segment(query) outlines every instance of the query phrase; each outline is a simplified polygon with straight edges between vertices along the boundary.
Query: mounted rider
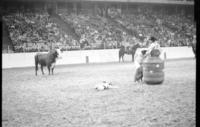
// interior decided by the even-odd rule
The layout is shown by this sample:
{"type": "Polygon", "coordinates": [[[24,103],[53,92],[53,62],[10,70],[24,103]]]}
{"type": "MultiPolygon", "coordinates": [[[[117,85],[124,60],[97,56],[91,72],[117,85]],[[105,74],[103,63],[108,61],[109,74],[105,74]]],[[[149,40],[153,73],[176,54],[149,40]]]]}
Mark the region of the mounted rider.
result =
{"type": "Polygon", "coordinates": [[[160,45],[155,37],[150,37],[149,41],[150,40],[149,48],[148,46],[146,54],[148,56],[156,57],[154,56],[159,57],[162,52],[162,50],[160,46],[160,45]]]}
{"type": "Polygon", "coordinates": [[[80,39],[80,46],[82,50],[84,47],[89,45],[89,44],[86,38],[86,35],[82,35],[80,39]]]}

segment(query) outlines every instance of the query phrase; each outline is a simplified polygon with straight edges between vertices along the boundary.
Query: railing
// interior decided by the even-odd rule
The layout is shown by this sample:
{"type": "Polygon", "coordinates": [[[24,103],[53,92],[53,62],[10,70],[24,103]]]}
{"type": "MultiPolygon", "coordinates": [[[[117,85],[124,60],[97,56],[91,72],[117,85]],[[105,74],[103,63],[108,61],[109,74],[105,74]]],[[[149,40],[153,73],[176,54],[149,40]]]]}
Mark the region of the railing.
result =
{"type": "MultiPolygon", "coordinates": [[[[62,59],[59,59],[56,64],[59,65],[76,64],[93,63],[100,63],[113,62],[117,62],[119,61],[118,52],[119,54],[119,49],[108,49],[106,50],[84,50],[72,51],[70,52],[68,51],[61,53],[62,59]]],[[[2,55],[2,68],[6,68],[23,67],[34,67],[34,56],[36,53],[8,53],[2,55]]],[[[194,58],[194,54],[191,47],[184,46],[186,47],[166,47],[162,48],[166,55],[167,60],[173,59],[188,58],[194,58]]],[[[126,55],[124,58],[125,61],[132,61],[132,56],[130,55],[126,55]]],[[[140,50],[142,49],[137,49],[140,50]]]]}
{"type": "MultiPolygon", "coordinates": [[[[13,53],[13,52],[17,53],[26,52],[47,52],[49,49],[48,45],[46,48],[39,48],[30,46],[26,47],[22,46],[13,46],[15,47],[15,51],[12,51],[9,46],[8,47],[3,49],[3,53],[13,53]]],[[[96,46],[97,45],[89,46],[83,46],[85,47],[81,49],[81,47],[79,45],[75,46],[68,46],[64,45],[61,45],[57,46],[54,47],[60,47],[61,49],[61,51],[67,51],[82,50],[88,50],[103,49],[116,49],[116,46],[115,48],[111,46],[109,46],[103,47],[98,45],[96,46]]],[[[119,48],[118,46],[117,48],[119,48]]]]}

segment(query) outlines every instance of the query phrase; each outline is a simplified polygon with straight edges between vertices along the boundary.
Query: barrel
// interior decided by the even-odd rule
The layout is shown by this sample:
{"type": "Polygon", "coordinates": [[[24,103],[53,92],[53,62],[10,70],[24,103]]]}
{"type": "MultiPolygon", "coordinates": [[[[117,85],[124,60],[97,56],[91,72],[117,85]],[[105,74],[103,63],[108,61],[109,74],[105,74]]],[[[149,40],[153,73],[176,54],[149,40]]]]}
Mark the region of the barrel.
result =
{"type": "Polygon", "coordinates": [[[158,57],[147,57],[143,62],[142,64],[143,68],[143,81],[148,84],[161,84],[164,80],[164,70],[163,72],[164,66],[164,61],[158,57]]]}
{"type": "Polygon", "coordinates": [[[154,57],[159,57],[161,53],[160,52],[158,49],[153,49],[150,53],[151,56],[154,57]]]}

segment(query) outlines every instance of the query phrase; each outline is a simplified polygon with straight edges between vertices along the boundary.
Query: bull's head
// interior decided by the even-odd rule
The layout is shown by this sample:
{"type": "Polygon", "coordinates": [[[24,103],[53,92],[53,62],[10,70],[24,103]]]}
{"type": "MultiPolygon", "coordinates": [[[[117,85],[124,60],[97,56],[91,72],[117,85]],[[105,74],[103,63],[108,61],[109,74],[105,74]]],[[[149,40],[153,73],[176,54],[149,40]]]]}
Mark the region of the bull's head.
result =
{"type": "Polygon", "coordinates": [[[57,54],[56,58],[61,59],[62,58],[61,54],[62,56],[62,51],[58,48],[55,50],[57,54]]]}
{"type": "Polygon", "coordinates": [[[52,49],[54,50],[50,50],[50,54],[52,54],[54,58],[56,58],[61,59],[62,57],[61,58],[61,53],[60,49],[52,49]]]}

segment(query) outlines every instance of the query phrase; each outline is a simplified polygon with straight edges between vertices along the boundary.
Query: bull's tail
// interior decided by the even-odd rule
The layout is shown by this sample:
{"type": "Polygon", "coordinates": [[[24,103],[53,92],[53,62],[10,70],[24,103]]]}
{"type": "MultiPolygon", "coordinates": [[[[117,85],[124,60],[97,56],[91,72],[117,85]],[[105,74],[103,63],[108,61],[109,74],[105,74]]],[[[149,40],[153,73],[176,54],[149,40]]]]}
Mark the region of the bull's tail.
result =
{"type": "Polygon", "coordinates": [[[35,75],[37,75],[38,65],[38,55],[36,53],[35,58],[35,75]]]}

